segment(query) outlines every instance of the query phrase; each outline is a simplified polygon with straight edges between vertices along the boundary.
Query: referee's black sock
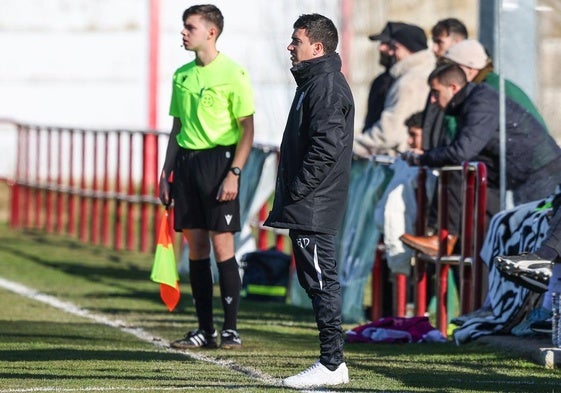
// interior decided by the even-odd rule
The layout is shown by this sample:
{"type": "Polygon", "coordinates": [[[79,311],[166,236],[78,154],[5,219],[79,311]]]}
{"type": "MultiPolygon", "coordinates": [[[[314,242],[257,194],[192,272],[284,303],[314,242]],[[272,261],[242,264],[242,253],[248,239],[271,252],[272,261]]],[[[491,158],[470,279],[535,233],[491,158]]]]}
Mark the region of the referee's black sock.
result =
{"type": "Polygon", "coordinates": [[[222,303],[224,311],[224,321],[223,330],[232,329],[237,331],[237,316],[240,299],[241,281],[237,262],[235,256],[225,261],[217,263],[219,274],[219,282],[220,286],[222,303]]]}
{"type": "Polygon", "coordinates": [[[213,310],[212,305],[213,289],[212,274],[210,262],[210,258],[204,258],[206,259],[194,260],[189,259],[190,276],[190,280],[195,307],[200,329],[202,329],[209,333],[214,332],[213,319],[213,310]]]}

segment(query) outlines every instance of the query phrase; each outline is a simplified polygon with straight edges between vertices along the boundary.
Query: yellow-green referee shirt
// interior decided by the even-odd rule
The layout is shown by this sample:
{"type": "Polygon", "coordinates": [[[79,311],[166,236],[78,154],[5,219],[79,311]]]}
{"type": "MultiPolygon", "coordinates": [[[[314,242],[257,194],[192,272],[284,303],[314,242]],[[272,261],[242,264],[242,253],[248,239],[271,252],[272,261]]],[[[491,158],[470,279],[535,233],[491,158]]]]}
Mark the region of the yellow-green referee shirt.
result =
{"type": "Polygon", "coordinates": [[[209,64],[205,66],[199,66],[193,61],[177,69],[173,77],[172,95],[169,114],[180,119],[183,127],[177,137],[178,145],[188,150],[200,150],[212,148],[218,146],[227,146],[237,144],[242,130],[237,119],[251,115],[255,113],[253,93],[249,76],[245,69],[221,53],[209,64]]]}

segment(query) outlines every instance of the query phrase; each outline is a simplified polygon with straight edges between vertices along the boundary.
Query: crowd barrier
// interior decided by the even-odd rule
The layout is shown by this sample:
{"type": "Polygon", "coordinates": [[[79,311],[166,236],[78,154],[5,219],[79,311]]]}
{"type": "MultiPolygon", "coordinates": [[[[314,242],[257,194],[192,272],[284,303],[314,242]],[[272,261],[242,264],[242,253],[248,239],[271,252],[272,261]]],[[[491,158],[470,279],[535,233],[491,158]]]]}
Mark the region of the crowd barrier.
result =
{"type": "MultiPolygon", "coordinates": [[[[480,162],[465,162],[459,167],[445,167],[437,169],[438,173],[438,224],[437,233],[439,240],[439,249],[437,255],[433,257],[417,252],[415,256],[415,276],[417,280],[415,306],[417,315],[422,315],[426,311],[427,289],[427,272],[426,263],[431,263],[435,265],[435,285],[434,294],[436,298],[436,324],[441,333],[446,336],[449,318],[447,314],[447,297],[449,270],[451,266],[457,266],[459,271],[460,289],[460,314],[464,314],[479,308],[482,304],[483,292],[483,264],[480,253],[485,235],[486,223],[487,174],[485,165],[480,162]],[[448,254],[448,204],[449,182],[450,173],[457,170],[462,171],[462,188],[460,249],[458,254],[448,254]]],[[[426,208],[419,210],[417,221],[418,234],[424,234],[424,226],[426,222],[426,208]]],[[[420,205],[426,206],[426,195],[423,191],[423,183],[419,182],[418,200],[420,205]]],[[[425,176],[427,168],[422,168],[421,177],[425,176]]]]}
{"type": "Polygon", "coordinates": [[[454,295],[448,293],[450,266],[457,266],[460,284],[459,314],[464,314],[480,307],[482,303],[485,280],[480,252],[485,234],[485,218],[487,179],[485,164],[478,162],[464,162],[461,166],[432,169],[424,167],[419,168],[415,192],[417,206],[414,233],[421,236],[427,233],[427,215],[429,203],[428,196],[432,194],[432,184],[427,173],[434,173],[438,181],[437,197],[438,201],[438,213],[437,234],[440,241],[439,250],[435,258],[417,251],[413,254],[411,275],[400,273],[388,274],[383,265],[385,260],[383,239],[373,239],[378,242],[375,252],[374,266],[372,273],[372,298],[371,321],[384,316],[383,309],[388,302],[393,303],[393,315],[403,317],[407,314],[406,304],[409,299],[414,301],[414,316],[427,316],[430,299],[434,295],[436,302],[435,322],[442,334],[447,335],[448,319],[448,300],[454,295]],[[462,171],[462,209],[460,245],[460,251],[458,255],[446,253],[448,233],[448,210],[449,174],[454,171],[462,171]],[[389,300],[384,290],[384,283],[391,275],[394,288],[389,300]],[[429,283],[432,279],[434,283],[433,293],[429,293],[429,283]],[[428,264],[432,264],[434,269],[428,269],[428,264]],[[434,271],[434,277],[430,277],[430,272],[434,271]],[[414,293],[407,293],[410,287],[414,293]]]}
{"type": "MultiPolygon", "coordinates": [[[[141,173],[146,173],[144,150],[149,137],[158,142],[165,137],[165,133],[121,130],[96,130],[16,124],[17,134],[17,152],[14,178],[10,182],[11,195],[10,202],[10,225],[14,228],[34,228],[56,233],[77,236],[81,241],[122,249],[149,251],[154,243],[158,206],[154,186],[142,181],[141,173]]],[[[155,170],[151,178],[157,177],[155,170]]]]}
{"type": "MultiPolygon", "coordinates": [[[[128,250],[153,251],[162,208],[157,195],[156,179],[164,157],[169,134],[151,130],[140,131],[122,130],[92,130],[64,127],[42,126],[13,123],[17,134],[17,154],[14,177],[8,180],[10,187],[10,210],[9,223],[12,228],[32,228],[75,237],[86,243],[128,250]]],[[[381,260],[383,249],[379,247],[383,235],[374,220],[374,212],[394,174],[390,161],[381,158],[371,160],[353,159],[348,204],[336,246],[343,297],[343,317],[346,322],[364,321],[364,294],[368,279],[372,278],[372,319],[381,315],[381,301],[393,301],[397,316],[404,316],[407,296],[408,274],[397,274],[395,299],[384,299],[379,290],[386,277],[382,277],[381,260]]],[[[268,211],[275,184],[278,148],[255,144],[245,167],[240,195],[240,204],[243,229],[235,238],[239,257],[245,252],[273,247],[283,250],[289,248],[286,244],[286,232],[273,230],[262,225],[268,211]]],[[[427,278],[421,263],[416,263],[412,283],[416,296],[416,315],[425,314],[428,297],[426,291],[427,278]]],[[[291,304],[309,307],[309,301],[294,278],[290,290],[291,304]]],[[[473,261],[478,259],[476,251],[474,247],[471,255],[465,254],[462,264],[471,266],[479,274],[473,261]]],[[[470,172],[480,174],[470,162],[465,168],[466,181],[471,182],[470,172]]],[[[419,172],[419,188],[423,194],[425,169],[419,172]]],[[[424,210],[426,192],[423,198],[418,198],[419,212],[424,210]]],[[[475,278],[471,283],[466,279],[464,285],[470,286],[481,281],[475,278]]],[[[478,232],[475,236],[479,247],[482,234],[478,232]]],[[[418,231],[422,229],[418,220],[418,231]]]]}
{"type": "MultiPolygon", "coordinates": [[[[17,152],[14,178],[8,179],[10,187],[10,210],[9,223],[14,228],[32,228],[77,237],[83,242],[126,250],[153,251],[162,205],[157,196],[157,178],[164,156],[169,134],[157,131],[127,130],[99,130],[44,126],[15,123],[17,152]]],[[[269,197],[274,187],[274,174],[269,170],[268,177],[273,177],[272,181],[261,181],[261,170],[272,167],[269,156],[273,155],[273,166],[276,166],[276,148],[256,145],[252,150],[242,184],[240,204],[243,220],[248,221],[250,214],[255,214],[261,206],[255,207],[254,199],[262,201],[269,197]],[[267,195],[255,190],[266,190],[267,195]]]]}

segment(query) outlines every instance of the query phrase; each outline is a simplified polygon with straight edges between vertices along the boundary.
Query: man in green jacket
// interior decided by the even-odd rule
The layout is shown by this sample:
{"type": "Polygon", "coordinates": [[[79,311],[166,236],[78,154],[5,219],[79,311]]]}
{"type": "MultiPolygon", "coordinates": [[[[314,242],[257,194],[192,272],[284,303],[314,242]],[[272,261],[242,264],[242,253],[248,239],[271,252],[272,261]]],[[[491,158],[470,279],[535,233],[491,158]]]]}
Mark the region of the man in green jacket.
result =
{"type": "MultiPolygon", "coordinates": [[[[499,75],[493,71],[493,64],[482,44],[475,39],[467,39],[452,45],[438,61],[439,66],[446,63],[454,63],[460,66],[466,75],[467,81],[478,84],[485,83],[494,89],[499,91],[499,75]]],[[[505,96],[517,103],[525,109],[548,130],[545,122],[532,101],[522,89],[512,82],[506,79],[504,81],[505,96]]],[[[402,240],[412,248],[435,256],[438,250],[439,240],[437,235],[423,236],[417,236],[410,234],[404,234],[402,240]]],[[[461,212],[461,177],[454,174],[449,181],[449,211],[461,212]]],[[[445,115],[442,126],[442,136],[447,142],[441,142],[447,144],[455,137],[457,125],[456,118],[450,115],[445,115]]],[[[455,244],[458,238],[460,230],[460,215],[449,214],[448,229],[451,236],[448,242],[455,244]]],[[[436,198],[434,203],[430,206],[428,224],[431,231],[436,230],[437,216],[437,209],[436,198]]]]}
{"type": "MultiPolygon", "coordinates": [[[[492,59],[488,57],[487,53],[483,45],[476,40],[470,39],[460,42],[450,47],[444,55],[441,61],[450,61],[456,63],[463,69],[466,74],[468,82],[479,83],[486,83],[498,91],[499,89],[499,75],[494,72],[492,59]]],[[[506,78],[504,82],[505,96],[516,102],[531,113],[542,125],[546,126],[542,117],[532,101],[521,88],[506,78]]]]}

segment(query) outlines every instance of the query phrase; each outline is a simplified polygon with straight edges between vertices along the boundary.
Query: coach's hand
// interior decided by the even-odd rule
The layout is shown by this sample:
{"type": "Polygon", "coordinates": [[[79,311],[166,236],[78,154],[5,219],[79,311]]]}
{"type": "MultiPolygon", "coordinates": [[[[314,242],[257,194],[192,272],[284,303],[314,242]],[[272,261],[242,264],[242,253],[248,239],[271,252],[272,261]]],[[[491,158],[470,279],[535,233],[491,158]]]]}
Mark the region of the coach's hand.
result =
{"type": "Polygon", "coordinates": [[[238,195],[239,183],[239,177],[230,172],[229,172],[224,179],[222,183],[219,188],[216,199],[221,202],[231,201],[235,199],[238,195]]]}

